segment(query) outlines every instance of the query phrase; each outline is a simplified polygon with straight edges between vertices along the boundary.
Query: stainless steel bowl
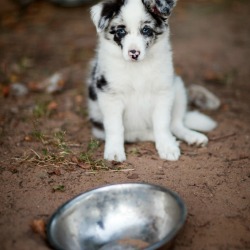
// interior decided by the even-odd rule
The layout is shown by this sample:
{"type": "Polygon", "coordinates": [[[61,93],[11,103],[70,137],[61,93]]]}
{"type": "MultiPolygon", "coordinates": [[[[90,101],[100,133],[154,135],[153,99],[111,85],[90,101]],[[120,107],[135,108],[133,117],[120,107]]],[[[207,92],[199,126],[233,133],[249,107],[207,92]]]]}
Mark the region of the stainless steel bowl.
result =
{"type": "Polygon", "coordinates": [[[171,241],[184,224],[187,213],[186,206],[180,197],[175,193],[165,188],[156,185],[137,183],[127,183],[107,186],[92,190],[81,194],[60,207],[51,218],[47,227],[48,240],[53,248],[59,250],[128,250],[145,249],[150,250],[157,249],[171,241]]]}

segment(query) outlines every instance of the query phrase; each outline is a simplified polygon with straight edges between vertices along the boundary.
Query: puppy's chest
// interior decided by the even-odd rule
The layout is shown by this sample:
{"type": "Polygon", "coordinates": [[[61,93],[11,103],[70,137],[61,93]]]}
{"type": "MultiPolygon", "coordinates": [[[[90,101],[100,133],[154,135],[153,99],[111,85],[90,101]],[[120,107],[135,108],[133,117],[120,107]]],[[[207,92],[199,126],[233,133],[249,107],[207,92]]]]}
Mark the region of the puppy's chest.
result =
{"type": "Polygon", "coordinates": [[[139,72],[135,73],[135,72],[130,73],[121,76],[114,76],[114,81],[110,81],[110,92],[115,95],[116,95],[118,99],[122,100],[125,110],[125,114],[132,116],[147,116],[151,111],[153,107],[154,101],[160,90],[165,87],[161,84],[159,84],[159,81],[155,80],[152,74],[139,74],[139,72]]]}
{"type": "Polygon", "coordinates": [[[108,85],[110,92],[120,95],[119,94],[131,96],[136,96],[136,98],[143,95],[149,98],[153,95],[162,90],[167,89],[168,80],[165,74],[160,74],[153,69],[148,67],[140,67],[130,68],[129,70],[124,67],[123,69],[119,68],[114,69],[110,71],[106,72],[107,77],[109,86],[108,85]]]}
{"type": "Polygon", "coordinates": [[[144,129],[147,127],[151,127],[153,110],[154,110],[155,98],[157,97],[151,93],[141,93],[134,91],[136,92],[132,92],[128,95],[122,95],[121,98],[124,104],[124,118],[125,126],[129,129],[144,129]]]}

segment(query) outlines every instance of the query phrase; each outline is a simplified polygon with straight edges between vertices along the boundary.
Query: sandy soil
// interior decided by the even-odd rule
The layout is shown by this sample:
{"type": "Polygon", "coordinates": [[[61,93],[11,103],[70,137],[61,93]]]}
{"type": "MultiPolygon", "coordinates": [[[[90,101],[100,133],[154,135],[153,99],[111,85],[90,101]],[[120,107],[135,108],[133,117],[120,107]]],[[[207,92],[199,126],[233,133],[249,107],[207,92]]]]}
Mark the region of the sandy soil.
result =
{"type": "Polygon", "coordinates": [[[102,162],[103,143],[96,145],[96,141],[91,141],[90,126],[87,117],[85,98],[82,76],[86,74],[88,62],[93,55],[96,41],[95,31],[89,19],[88,6],[69,9],[54,6],[45,1],[37,1],[26,9],[20,9],[10,1],[1,1],[0,60],[0,197],[0,245],[2,250],[34,250],[45,250],[50,248],[44,239],[32,229],[31,224],[37,219],[47,222],[51,214],[65,201],[84,191],[107,184],[129,182],[145,182],[157,184],[167,187],[179,193],[186,202],[188,209],[188,217],[185,227],[176,240],[174,249],[218,249],[222,250],[243,249],[250,249],[250,125],[250,91],[249,78],[250,34],[249,1],[197,1],[180,1],[171,21],[171,38],[173,46],[176,71],[183,76],[187,84],[196,83],[206,87],[221,98],[222,104],[219,110],[206,112],[220,123],[217,129],[208,134],[210,141],[206,148],[197,148],[181,144],[182,156],[178,162],[169,162],[160,160],[152,143],[139,143],[126,145],[127,161],[119,165],[102,162]],[[58,93],[50,94],[46,93],[42,80],[64,68],[74,68],[61,83],[62,90],[58,93]],[[17,96],[13,83],[23,83],[29,94],[17,96]],[[88,145],[93,147],[88,151],[88,145]]]}

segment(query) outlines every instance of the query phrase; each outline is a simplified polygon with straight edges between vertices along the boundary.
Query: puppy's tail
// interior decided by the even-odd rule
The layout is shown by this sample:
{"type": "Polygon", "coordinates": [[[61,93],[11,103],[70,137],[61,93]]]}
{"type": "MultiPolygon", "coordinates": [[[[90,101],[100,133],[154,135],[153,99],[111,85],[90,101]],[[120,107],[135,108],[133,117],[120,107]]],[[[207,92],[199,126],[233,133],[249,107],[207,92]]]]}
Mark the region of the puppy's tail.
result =
{"type": "Polygon", "coordinates": [[[213,130],[217,125],[217,124],[214,120],[207,116],[197,111],[190,111],[185,115],[184,122],[185,126],[189,128],[190,129],[202,132],[207,132],[213,130]]]}

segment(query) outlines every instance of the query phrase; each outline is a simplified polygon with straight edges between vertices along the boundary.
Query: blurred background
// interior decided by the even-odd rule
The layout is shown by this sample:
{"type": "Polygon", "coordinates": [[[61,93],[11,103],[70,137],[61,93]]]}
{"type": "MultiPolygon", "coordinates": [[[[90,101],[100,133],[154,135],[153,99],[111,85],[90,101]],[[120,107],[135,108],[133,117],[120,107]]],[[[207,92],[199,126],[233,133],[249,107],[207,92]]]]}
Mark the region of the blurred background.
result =
{"type": "MultiPolygon", "coordinates": [[[[81,63],[85,69],[87,63],[93,54],[96,42],[95,31],[89,17],[89,7],[98,1],[84,0],[2,0],[0,12],[0,46],[1,56],[0,61],[1,65],[0,86],[18,81],[25,83],[40,81],[54,72],[66,67],[81,63]]],[[[232,82],[237,75],[247,73],[245,55],[249,42],[249,5],[247,0],[209,0],[194,0],[186,1],[180,0],[174,14],[171,18],[171,40],[173,45],[176,68],[177,72],[185,76],[187,81],[202,82],[215,79],[215,82],[221,81],[232,82]]]]}
{"type": "Polygon", "coordinates": [[[1,73],[0,83],[13,82],[10,78],[16,78],[14,82],[18,80],[25,82],[41,80],[44,77],[53,72],[79,62],[83,63],[89,59],[93,51],[95,44],[95,37],[94,30],[89,20],[89,6],[86,2],[90,3],[93,1],[67,0],[63,1],[55,0],[48,1],[42,0],[18,0],[8,1],[2,0],[0,12],[1,21],[0,25],[1,31],[0,35],[1,37],[0,47],[1,53],[1,73]]]}

